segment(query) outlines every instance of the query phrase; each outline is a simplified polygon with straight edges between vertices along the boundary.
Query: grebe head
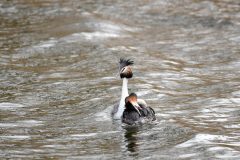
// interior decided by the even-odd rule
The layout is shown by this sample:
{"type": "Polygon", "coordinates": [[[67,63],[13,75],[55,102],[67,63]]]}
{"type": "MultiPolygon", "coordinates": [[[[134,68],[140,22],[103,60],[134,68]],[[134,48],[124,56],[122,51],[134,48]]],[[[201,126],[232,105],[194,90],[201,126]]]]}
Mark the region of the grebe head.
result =
{"type": "Polygon", "coordinates": [[[127,97],[125,99],[126,108],[131,109],[132,109],[136,110],[139,114],[141,117],[141,114],[139,110],[140,109],[142,108],[138,105],[137,100],[137,95],[134,93],[132,93],[127,97]]]}
{"type": "Polygon", "coordinates": [[[120,58],[119,65],[119,69],[120,77],[123,78],[132,78],[133,74],[130,66],[134,64],[134,62],[132,60],[128,59],[126,59],[120,58]]]}
{"type": "Polygon", "coordinates": [[[120,70],[120,77],[123,78],[128,78],[128,79],[132,78],[133,74],[131,68],[128,66],[125,67],[120,70]]]}

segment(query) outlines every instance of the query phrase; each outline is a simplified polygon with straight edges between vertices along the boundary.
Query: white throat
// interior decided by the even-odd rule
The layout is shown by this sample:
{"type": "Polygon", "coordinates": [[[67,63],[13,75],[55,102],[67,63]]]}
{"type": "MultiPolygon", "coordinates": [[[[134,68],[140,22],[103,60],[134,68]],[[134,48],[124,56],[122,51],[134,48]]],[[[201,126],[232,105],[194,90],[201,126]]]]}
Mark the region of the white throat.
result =
{"type": "Polygon", "coordinates": [[[129,95],[128,92],[128,80],[127,78],[123,78],[122,90],[121,99],[119,104],[118,109],[115,115],[114,114],[114,119],[121,119],[122,116],[125,108],[125,98],[129,95]]]}

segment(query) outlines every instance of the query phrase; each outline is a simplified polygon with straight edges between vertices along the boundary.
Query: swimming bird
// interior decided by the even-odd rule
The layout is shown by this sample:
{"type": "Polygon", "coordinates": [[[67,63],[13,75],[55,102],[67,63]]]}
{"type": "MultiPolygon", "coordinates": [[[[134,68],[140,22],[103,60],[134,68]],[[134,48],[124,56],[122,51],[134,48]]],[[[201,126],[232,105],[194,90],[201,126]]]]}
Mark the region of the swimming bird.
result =
{"type": "Polygon", "coordinates": [[[143,100],[141,100],[139,101],[136,94],[135,93],[131,93],[128,97],[125,98],[125,109],[123,113],[122,120],[122,122],[130,125],[142,123],[150,121],[152,121],[156,120],[155,113],[155,112],[152,108],[147,106],[146,102],[143,100]]]}
{"type": "Polygon", "coordinates": [[[130,66],[134,64],[133,60],[121,58],[119,62],[119,74],[121,79],[123,80],[122,85],[122,89],[121,98],[119,103],[115,105],[112,111],[112,115],[113,119],[121,119],[123,114],[123,112],[125,108],[125,98],[129,95],[128,92],[128,79],[132,78],[133,75],[132,70],[130,66]]]}

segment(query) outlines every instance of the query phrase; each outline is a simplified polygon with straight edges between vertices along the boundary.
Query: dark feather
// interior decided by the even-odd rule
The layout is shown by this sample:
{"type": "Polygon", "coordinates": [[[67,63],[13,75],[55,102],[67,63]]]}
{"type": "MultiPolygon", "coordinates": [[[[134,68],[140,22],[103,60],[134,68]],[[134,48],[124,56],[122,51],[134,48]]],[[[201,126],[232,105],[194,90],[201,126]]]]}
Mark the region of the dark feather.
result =
{"type": "Polygon", "coordinates": [[[112,112],[111,113],[112,118],[113,117],[115,113],[116,114],[117,113],[119,105],[119,103],[116,103],[113,108],[112,112]]]}
{"type": "Polygon", "coordinates": [[[133,110],[125,110],[123,114],[122,121],[124,123],[131,125],[135,124],[139,122],[141,117],[140,116],[138,112],[133,110]]]}
{"type": "Polygon", "coordinates": [[[142,116],[147,118],[148,119],[153,121],[156,120],[155,113],[155,111],[150,107],[145,108],[147,107],[145,107],[140,110],[142,116]]]}
{"type": "Polygon", "coordinates": [[[125,67],[131,65],[135,64],[134,63],[134,61],[130,59],[128,59],[120,58],[119,65],[119,70],[120,70],[125,67]]]}

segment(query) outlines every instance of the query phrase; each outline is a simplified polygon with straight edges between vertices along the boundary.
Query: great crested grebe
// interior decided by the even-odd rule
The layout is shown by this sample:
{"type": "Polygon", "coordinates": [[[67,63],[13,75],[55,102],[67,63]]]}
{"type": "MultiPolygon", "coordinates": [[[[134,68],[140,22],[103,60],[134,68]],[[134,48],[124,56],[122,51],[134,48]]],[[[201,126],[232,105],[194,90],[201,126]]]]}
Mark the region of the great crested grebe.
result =
{"type": "Polygon", "coordinates": [[[125,110],[124,110],[122,118],[122,122],[130,125],[142,123],[156,120],[155,113],[155,111],[150,107],[148,107],[145,101],[141,99],[138,99],[136,94],[135,93],[131,93],[128,97],[125,98],[125,110]]]}
{"type": "Polygon", "coordinates": [[[119,104],[116,104],[113,109],[112,111],[112,115],[113,119],[121,119],[123,114],[123,112],[125,108],[125,98],[129,95],[128,92],[128,79],[132,78],[133,74],[131,68],[129,67],[135,63],[133,61],[129,59],[125,59],[121,58],[119,62],[119,71],[120,77],[123,81],[122,85],[122,89],[121,98],[119,104]]]}

